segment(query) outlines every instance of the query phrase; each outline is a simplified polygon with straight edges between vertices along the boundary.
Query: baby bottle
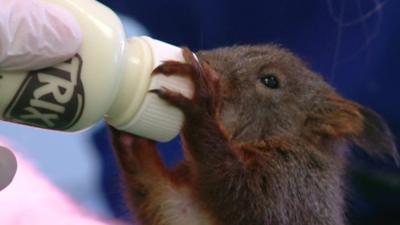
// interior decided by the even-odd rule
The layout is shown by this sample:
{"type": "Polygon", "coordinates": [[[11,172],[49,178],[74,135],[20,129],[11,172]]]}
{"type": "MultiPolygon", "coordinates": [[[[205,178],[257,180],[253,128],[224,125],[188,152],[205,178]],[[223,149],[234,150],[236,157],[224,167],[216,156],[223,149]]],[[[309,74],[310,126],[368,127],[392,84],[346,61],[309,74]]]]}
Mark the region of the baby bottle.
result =
{"type": "Polygon", "coordinates": [[[89,127],[105,117],[106,122],[118,129],[158,141],[169,141],[179,133],[183,120],[183,113],[148,90],[164,87],[179,92],[188,97],[192,95],[191,83],[185,78],[177,76],[165,76],[161,74],[151,75],[152,70],[166,60],[184,61],[180,48],[148,37],[134,37],[127,40],[120,21],[112,11],[103,5],[93,0],[44,0],[50,4],[55,4],[68,10],[80,24],[83,35],[83,43],[80,51],[72,58],[62,63],[48,68],[32,71],[0,71],[0,119],[6,121],[59,131],[78,131],[89,127]]]}

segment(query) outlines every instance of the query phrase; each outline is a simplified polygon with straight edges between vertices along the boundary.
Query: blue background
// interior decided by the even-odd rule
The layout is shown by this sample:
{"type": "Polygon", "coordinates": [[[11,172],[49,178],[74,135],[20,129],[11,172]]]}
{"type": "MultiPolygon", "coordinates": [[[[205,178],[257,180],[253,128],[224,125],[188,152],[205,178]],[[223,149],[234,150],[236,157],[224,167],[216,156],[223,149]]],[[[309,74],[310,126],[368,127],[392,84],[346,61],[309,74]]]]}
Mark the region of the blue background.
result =
{"type": "MultiPolygon", "coordinates": [[[[105,4],[117,11],[135,18],[146,27],[152,37],[180,46],[187,46],[193,50],[206,49],[237,44],[255,44],[273,42],[278,43],[292,50],[306,61],[344,96],[371,108],[381,114],[388,123],[397,138],[400,137],[399,69],[400,61],[400,1],[390,0],[385,1],[379,0],[301,0],[235,1],[225,0],[215,1],[211,0],[127,1],[111,1],[103,0],[105,4]]],[[[360,152],[353,154],[348,182],[351,187],[348,203],[349,207],[348,214],[351,224],[400,224],[400,170],[391,164],[386,164],[370,159],[360,152]]],[[[179,146],[176,141],[167,145],[162,145],[161,150],[167,162],[172,164],[181,157],[172,149],[179,146]]],[[[98,131],[97,143],[107,140],[104,131],[98,131]]],[[[114,211],[116,216],[125,217],[116,207],[114,211]]],[[[122,205],[114,202],[115,198],[109,202],[113,207],[122,205]]],[[[106,143],[101,143],[98,148],[103,149],[106,143]]],[[[103,159],[110,164],[110,156],[103,159]]],[[[107,170],[103,177],[108,177],[107,170]]],[[[108,188],[106,182],[104,188],[108,188]]]]}
{"type": "MultiPolygon", "coordinates": [[[[187,46],[193,50],[206,49],[237,44],[256,44],[272,42],[278,43],[290,49],[306,61],[312,69],[318,72],[344,96],[371,108],[383,116],[398,139],[400,135],[399,73],[400,49],[400,0],[261,0],[257,1],[201,0],[186,1],[182,0],[103,0],[104,3],[120,14],[129,35],[147,34],[153,37],[178,46],[187,46]]],[[[84,132],[70,134],[49,131],[8,123],[0,123],[0,135],[13,143],[14,148],[36,165],[51,181],[80,204],[100,215],[128,220],[132,219],[123,199],[116,162],[111,149],[107,131],[102,123],[84,132]]],[[[392,164],[380,162],[369,158],[360,151],[353,151],[347,181],[349,185],[348,206],[348,217],[352,225],[396,225],[400,224],[400,170],[392,164]]],[[[182,158],[178,139],[172,142],[160,145],[161,153],[167,164],[171,167],[182,158]]]]}

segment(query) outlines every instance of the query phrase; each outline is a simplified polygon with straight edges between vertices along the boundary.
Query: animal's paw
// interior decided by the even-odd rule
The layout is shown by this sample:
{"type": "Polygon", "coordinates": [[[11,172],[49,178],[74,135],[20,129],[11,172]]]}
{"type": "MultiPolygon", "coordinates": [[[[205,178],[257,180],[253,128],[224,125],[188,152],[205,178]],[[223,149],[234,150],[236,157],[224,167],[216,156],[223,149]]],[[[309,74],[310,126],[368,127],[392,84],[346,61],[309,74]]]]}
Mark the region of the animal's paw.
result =
{"type": "Polygon", "coordinates": [[[188,98],[179,93],[175,92],[163,87],[159,89],[150,90],[150,92],[154,93],[171,104],[181,109],[184,113],[187,119],[191,121],[202,121],[201,118],[207,116],[216,119],[220,104],[220,86],[218,74],[205,62],[198,60],[190,50],[186,48],[183,48],[183,55],[186,63],[184,63],[173,61],[167,61],[158,67],[153,72],[153,74],[176,75],[190,78],[194,86],[194,93],[192,98],[188,98]]]}
{"type": "Polygon", "coordinates": [[[118,130],[111,126],[108,126],[111,134],[112,144],[114,148],[117,157],[123,169],[128,173],[133,174],[142,168],[146,167],[142,164],[151,164],[154,151],[156,153],[156,142],[139,136],[122,131],[118,130]]]}
{"type": "Polygon", "coordinates": [[[129,154],[144,148],[155,147],[156,145],[155,141],[151,140],[132,134],[122,131],[118,130],[112,126],[108,126],[111,133],[112,140],[113,144],[117,149],[125,152],[129,154]]]}

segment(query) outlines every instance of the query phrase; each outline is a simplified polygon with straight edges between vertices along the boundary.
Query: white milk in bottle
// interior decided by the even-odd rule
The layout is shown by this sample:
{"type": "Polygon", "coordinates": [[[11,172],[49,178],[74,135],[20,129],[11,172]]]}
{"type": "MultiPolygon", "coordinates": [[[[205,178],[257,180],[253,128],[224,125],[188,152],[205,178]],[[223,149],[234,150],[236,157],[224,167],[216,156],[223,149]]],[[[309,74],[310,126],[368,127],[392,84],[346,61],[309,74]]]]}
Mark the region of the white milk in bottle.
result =
{"type": "Polygon", "coordinates": [[[110,124],[118,129],[159,141],[169,141],[178,134],[183,121],[183,115],[181,111],[167,103],[148,91],[162,86],[181,93],[189,97],[193,94],[190,82],[184,78],[177,76],[151,75],[152,70],[166,60],[183,61],[180,48],[146,37],[136,37],[126,40],[120,20],[112,11],[103,5],[93,0],[45,0],[50,4],[55,4],[69,11],[76,19],[80,25],[83,36],[83,43],[80,51],[71,59],[48,68],[32,71],[0,72],[0,119],[6,121],[54,130],[65,131],[76,131],[85,129],[103,118],[110,124]]]}

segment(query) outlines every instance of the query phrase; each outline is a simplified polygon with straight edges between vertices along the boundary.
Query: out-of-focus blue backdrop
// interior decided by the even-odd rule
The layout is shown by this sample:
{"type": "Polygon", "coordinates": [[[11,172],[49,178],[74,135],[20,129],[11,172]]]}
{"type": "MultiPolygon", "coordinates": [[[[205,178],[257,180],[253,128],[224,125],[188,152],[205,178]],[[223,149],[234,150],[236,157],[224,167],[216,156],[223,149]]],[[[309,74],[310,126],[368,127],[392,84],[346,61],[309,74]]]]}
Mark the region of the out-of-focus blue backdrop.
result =
{"type": "MultiPolygon", "coordinates": [[[[117,12],[133,19],[143,25],[142,27],[132,21],[128,22],[131,35],[148,34],[153,37],[180,46],[187,46],[193,50],[207,49],[238,44],[255,44],[271,42],[279,43],[293,51],[309,63],[310,67],[321,74],[344,96],[371,108],[383,116],[398,139],[400,135],[400,71],[400,0],[271,0],[237,1],[227,0],[119,0],[102,0],[102,2],[117,12]]],[[[37,155],[39,167],[49,174],[56,183],[84,205],[105,215],[129,220],[129,215],[121,195],[117,171],[104,126],[99,126],[78,136],[74,139],[86,139],[79,146],[75,157],[82,157],[74,168],[59,164],[50,165],[48,161],[57,159],[56,153],[62,150],[53,149],[53,158],[47,157],[47,161],[37,155]],[[71,172],[63,173],[60,168],[64,170],[77,170],[88,171],[86,176],[91,177],[74,189],[68,188],[80,175],[71,172]],[[69,174],[75,174],[73,177],[64,177],[61,182],[57,174],[69,174]],[[86,166],[90,160],[91,167],[86,166]]],[[[357,151],[352,157],[351,170],[348,177],[349,188],[348,207],[348,216],[351,224],[357,225],[400,224],[400,170],[391,164],[378,162],[357,151]]],[[[162,154],[169,166],[175,164],[181,157],[178,140],[160,145],[162,154]]],[[[33,155],[34,144],[24,146],[28,153],[33,155]]],[[[65,136],[58,134],[54,142],[65,141],[65,136]]],[[[0,128],[0,134],[8,131],[15,128],[0,128]]],[[[35,151],[52,152],[43,150],[43,146],[39,145],[35,151]]],[[[63,154],[67,156],[69,151],[65,150],[63,154]]],[[[74,147],[73,143],[68,148],[74,147]]]]}
{"type": "MultiPolygon", "coordinates": [[[[396,137],[400,137],[400,70],[400,0],[278,0],[239,1],[225,0],[179,0],[157,1],[143,0],[119,1],[103,0],[103,2],[115,10],[133,17],[146,27],[152,37],[178,45],[185,45],[194,50],[205,49],[238,44],[254,44],[270,42],[279,43],[293,51],[308,62],[311,67],[322,75],[343,95],[375,110],[385,118],[396,137]]],[[[400,224],[400,172],[392,165],[386,165],[370,160],[361,153],[353,155],[352,172],[349,176],[349,182],[352,186],[349,202],[349,219],[352,224],[400,224]]],[[[177,157],[171,154],[170,145],[161,147],[168,162],[174,161],[177,157]]]]}

